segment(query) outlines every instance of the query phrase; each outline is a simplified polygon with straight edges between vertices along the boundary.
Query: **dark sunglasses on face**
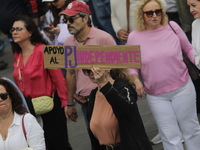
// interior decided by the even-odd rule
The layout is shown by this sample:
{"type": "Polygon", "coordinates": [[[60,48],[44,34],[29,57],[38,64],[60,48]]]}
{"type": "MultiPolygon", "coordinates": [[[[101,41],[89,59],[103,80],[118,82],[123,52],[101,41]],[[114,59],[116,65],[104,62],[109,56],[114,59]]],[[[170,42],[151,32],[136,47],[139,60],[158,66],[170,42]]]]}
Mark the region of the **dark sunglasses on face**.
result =
{"type": "Polygon", "coordinates": [[[63,18],[62,22],[63,20],[63,23],[67,23],[69,20],[69,23],[72,23],[70,24],[74,23],[75,20],[81,17],[82,16],[76,16],[78,17],[73,17],[65,18],[67,17],[63,18]]]}
{"type": "Polygon", "coordinates": [[[82,70],[84,74],[84,75],[89,76],[91,74],[92,70],[86,69],[82,69],[82,70]]]}
{"type": "Polygon", "coordinates": [[[2,100],[6,100],[8,97],[8,93],[2,93],[1,92],[0,97],[2,100]]]}
{"type": "Polygon", "coordinates": [[[18,32],[23,30],[23,28],[19,27],[15,27],[17,28],[12,28],[10,29],[10,33],[12,33],[16,30],[18,32]]]}
{"type": "Polygon", "coordinates": [[[148,18],[154,17],[153,16],[155,12],[156,16],[161,16],[162,12],[162,9],[157,9],[154,11],[148,11],[144,12],[144,15],[145,13],[148,18]]]}

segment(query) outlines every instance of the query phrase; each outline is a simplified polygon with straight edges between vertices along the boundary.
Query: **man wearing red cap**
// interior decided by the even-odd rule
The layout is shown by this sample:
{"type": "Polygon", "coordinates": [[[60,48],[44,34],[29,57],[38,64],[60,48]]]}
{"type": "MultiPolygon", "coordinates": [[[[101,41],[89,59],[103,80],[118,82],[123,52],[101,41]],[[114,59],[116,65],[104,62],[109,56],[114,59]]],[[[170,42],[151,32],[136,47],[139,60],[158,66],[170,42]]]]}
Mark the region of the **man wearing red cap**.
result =
{"type": "MultiPolygon", "coordinates": [[[[104,31],[98,29],[93,26],[92,26],[90,17],[88,16],[91,14],[88,6],[86,3],[79,1],[74,1],[69,4],[65,10],[60,13],[61,14],[65,16],[64,20],[62,21],[67,23],[69,32],[69,33],[73,35],[69,37],[65,40],[64,45],[116,45],[115,41],[112,36],[104,31]]],[[[74,106],[73,102],[74,96],[78,99],[83,103],[87,103],[86,99],[87,99],[90,94],[91,90],[93,90],[96,86],[96,84],[92,83],[87,76],[84,75],[81,69],[68,69],[67,71],[67,75],[68,99],[68,116],[71,120],[76,121],[77,117],[76,113],[76,109],[74,106]]],[[[82,105],[83,112],[85,117],[86,109],[86,105],[82,105]]],[[[86,126],[87,124],[87,119],[86,121],[86,126]]]]}

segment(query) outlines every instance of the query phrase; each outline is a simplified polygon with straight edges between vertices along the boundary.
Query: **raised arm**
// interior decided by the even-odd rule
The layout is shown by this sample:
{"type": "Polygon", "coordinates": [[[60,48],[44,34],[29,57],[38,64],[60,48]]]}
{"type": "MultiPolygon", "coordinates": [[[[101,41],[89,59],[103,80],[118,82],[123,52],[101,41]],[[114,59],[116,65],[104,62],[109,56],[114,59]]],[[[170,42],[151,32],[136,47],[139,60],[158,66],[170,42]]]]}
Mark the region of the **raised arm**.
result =
{"type": "Polygon", "coordinates": [[[73,101],[74,98],[73,97],[74,93],[75,95],[76,89],[76,77],[75,70],[73,69],[67,69],[67,73],[66,77],[67,81],[68,95],[68,109],[67,114],[70,120],[71,119],[72,121],[76,121],[77,117],[78,117],[77,115],[77,111],[73,101]]]}

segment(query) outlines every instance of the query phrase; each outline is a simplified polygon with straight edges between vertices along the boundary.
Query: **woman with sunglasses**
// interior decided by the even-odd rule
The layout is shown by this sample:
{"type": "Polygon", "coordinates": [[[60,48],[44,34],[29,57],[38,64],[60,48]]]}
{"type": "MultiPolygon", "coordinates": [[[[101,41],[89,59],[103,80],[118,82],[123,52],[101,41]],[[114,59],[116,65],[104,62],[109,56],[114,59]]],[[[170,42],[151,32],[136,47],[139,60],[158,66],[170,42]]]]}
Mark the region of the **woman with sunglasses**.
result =
{"type": "Polygon", "coordinates": [[[183,31],[175,22],[171,21],[169,22],[171,26],[169,26],[165,11],[165,9],[161,0],[141,0],[136,9],[136,30],[130,33],[128,38],[127,45],[140,45],[141,49],[142,68],[140,70],[136,69],[130,69],[129,72],[132,76],[136,88],[137,94],[142,98],[146,92],[146,99],[157,125],[163,144],[164,150],[184,150],[181,140],[183,136],[185,144],[187,150],[198,150],[200,146],[200,128],[196,110],[196,95],[194,86],[189,75],[188,70],[183,60],[182,51],[186,53],[189,59],[194,62],[193,48],[183,31]],[[138,76],[139,70],[141,73],[141,77],[144,83],[144,87],[138,76]],[[172,29],[172,27],[176,31],[176,35],[172,29]]]}
{"type": "Polygon", "coordinates": [[[46,42],[42,37],[37,27],[31,19],[25,16],[16,16],[13,21],[11,31],[14,42],[14,73],[13,71],[14,80],[26,99],[30,112],[35,116],[35,112],[30,98],[34,98],[42,96],[54,96],[54,108],[50,112],[41,115],[42,119],[45,138],[46,146],[48,150],[57,150],[55,149],[64,150],[71,150],[72,148],[68,142],[68,138],[66,122],[66,116],[68,100],[67,97],[67,92],[66,81],[60,69],[44,69],[44,62],[43,47],[46,42]]]}
{"type": "Polygon", "coordinates": [[[45,147],[44,132],[40,125],[38,123],[33,115],[29,114],[22,104],[22,98],[19,93],[18,90],[8,79],[4,78],[0,78],[0,136],[0,149],[3,150],[9,149],[10,150],[20,150],[25,149],[29,147],[35,150],[43,150],[47,149],[45,147]]]}
{"type": "Polygon", "coordinates": [[[129,83],[129,79],[127,74],[125,70],[119,69],[104,70],[93,66],[91,70],[85,69],[82,70],[85,75],[89,77],[92,82],[97,84],[97,88],[92,91],[89,98],[87,115],[89,122],[89,133],[92,145],[92,150],[105,150],[109,149],[116,150],[152,150],[151,145],[145,131],[143,123],[140,115],[138,109],[136,101],[137,101],[137,94],[133,86],[129,83]]]}

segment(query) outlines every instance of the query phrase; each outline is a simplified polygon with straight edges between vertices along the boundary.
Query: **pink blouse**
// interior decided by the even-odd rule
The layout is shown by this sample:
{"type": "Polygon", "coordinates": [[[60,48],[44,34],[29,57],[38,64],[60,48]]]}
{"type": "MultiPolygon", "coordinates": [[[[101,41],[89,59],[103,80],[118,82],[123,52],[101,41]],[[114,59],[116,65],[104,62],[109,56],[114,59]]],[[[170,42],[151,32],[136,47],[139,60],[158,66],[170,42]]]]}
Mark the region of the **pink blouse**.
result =
{"type": "MultiPolygon", "coordinates": [[[[182,50],[186,53],[191,62],[194,62],[193,48],[182,29],[175,22],[171,21],[170,22],[171,25],[176,32],[176,35],[169,25],[164,25],[159,28],[154,30],[144,31],[134,31],[129,34],[128,38],[127,45],[140,45],[141,52],[142,64],[141,72],[144,83],[145,88],[145,92],[152,95],[158,95],[170,92],[186,84],[188,80],[189,76],[187,67],[183,61],[182,50]]],[[[129,69],[129,74],[138,74],[139,69],[129,69]]]]}
{"type": "Polygon", "coordinates": [[[29,57],[24,67],[23,60],[21,53],[19,54],[15,53],[14,56],[14,70],[13,74],[15,82],[20,89],[24,95],[25,97],[29,97],[33,98],[41,96],[52,96],[53,93],[57,90],[59,96],[61,100],[62,106],[63,107],[67,105],[68,104],[67,93],[66,81],[60,69],[44,69],[44,65],[43,44],[39,44],[34,47],[33,53],[29,56],[29,57]]]}

